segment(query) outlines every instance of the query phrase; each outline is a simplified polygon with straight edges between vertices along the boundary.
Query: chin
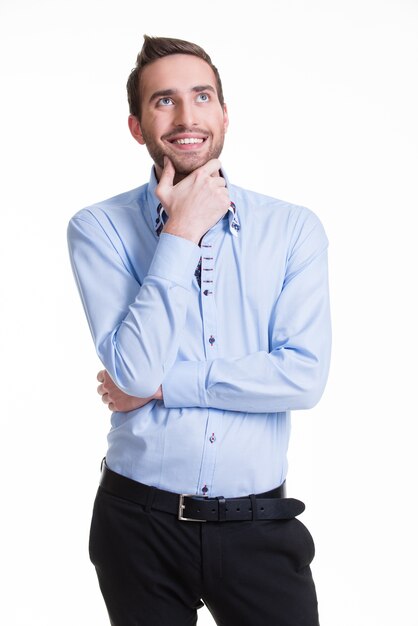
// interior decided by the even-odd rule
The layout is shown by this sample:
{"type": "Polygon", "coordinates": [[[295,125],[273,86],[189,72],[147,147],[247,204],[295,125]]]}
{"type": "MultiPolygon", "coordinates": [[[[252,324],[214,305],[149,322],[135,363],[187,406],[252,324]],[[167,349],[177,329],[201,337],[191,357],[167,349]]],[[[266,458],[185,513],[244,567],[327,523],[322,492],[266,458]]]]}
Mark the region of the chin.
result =
{"type": "Polygon", "coordinates": [[[171,159],[173,164],[176,171],[179,175],[185,176],[189,174],[200,167],[206,164],[210,159],[209,155],[201,156],[199,155],[186,160],[182,159],[181,160],[173,158],[171,159]]]}

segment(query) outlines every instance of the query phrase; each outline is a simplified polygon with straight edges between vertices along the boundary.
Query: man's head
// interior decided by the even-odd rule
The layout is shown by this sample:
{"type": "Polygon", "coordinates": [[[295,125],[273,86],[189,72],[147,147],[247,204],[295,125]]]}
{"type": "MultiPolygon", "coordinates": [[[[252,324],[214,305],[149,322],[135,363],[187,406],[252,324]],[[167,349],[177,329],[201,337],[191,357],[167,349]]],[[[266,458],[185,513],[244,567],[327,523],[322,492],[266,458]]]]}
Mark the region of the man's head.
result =
{"type": "Polygon", "coordinates": [[[221,81],[217,70],[204,50],[195,44],[177,39],[161,38],[152,38],[145,36],[144,45],[137,58],[137,64],[129,76],[127,87],[130,111],[129,126],[132,134],[139,143],[145,144],[155,164],[158,176],[164,166],[164,155],[168,156],[173,163],[179,178],[186,175],[212,158],[217,158],[221,153],[228,122],[227,110],[223,98],[221,81]]]}

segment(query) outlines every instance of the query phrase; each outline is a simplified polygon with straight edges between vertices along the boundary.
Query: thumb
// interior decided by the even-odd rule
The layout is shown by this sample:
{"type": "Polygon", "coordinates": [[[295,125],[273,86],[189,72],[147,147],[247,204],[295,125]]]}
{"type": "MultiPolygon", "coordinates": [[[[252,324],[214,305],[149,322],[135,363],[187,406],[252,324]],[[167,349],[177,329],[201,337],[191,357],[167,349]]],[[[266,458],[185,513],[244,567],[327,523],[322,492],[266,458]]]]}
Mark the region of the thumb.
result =
{"type": "Polygon", "coordinates": [[[160,191],[164,189],[171,188],[173,187],[173,183],[175,174],[175,169],[171,161],[168,157],[164,155],[164,167],[160,177],[159,185],[160,191]]]}

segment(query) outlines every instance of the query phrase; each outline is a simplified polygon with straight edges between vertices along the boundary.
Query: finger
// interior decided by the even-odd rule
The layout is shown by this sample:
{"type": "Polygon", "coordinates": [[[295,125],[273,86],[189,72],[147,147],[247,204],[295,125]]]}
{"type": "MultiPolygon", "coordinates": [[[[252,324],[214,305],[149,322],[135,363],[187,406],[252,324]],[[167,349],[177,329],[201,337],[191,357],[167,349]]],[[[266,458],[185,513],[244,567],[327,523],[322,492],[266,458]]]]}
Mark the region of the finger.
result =
{"type": "Polygon", "coordinates": [[[200,170],[210,175],[211,176],[219,176],[219,171],[221,168],[221,162],[217,159],[210,159],[205,165],[201,166],[200,170]]]}
{"type": "Polygon", "coordinates": [[[104,393],[106,393],[104,387],[104,385],[102,384],[97,387],[97,393],[102,396],[103,396],[104,393]]]}
{"type": "Polygon", "coordinates": [[[160,177],[159,185],[158,186],[160,190],[165,189],[172,188],[175,174],[175,169],[170,159],[166,156],[164,156],[164,167],[162,173],[160,177]]]}
{"type": "Polygon", "coordinates": [[[113,403],[111,401],[108,405],[108,407],[110,411],[114,411],[114,407],[115,408],[113,403]]]}
{"type": "Polygon", "coordinates": [[[104,382],[104,380],[105,370],[100,370],[97,375],[97,380],[102,383],[104,382]]]}
{"type": "Polygon", "coordinates": [[[109,396],[109,395],[110,394],[106,393],[102,395],[102,402],[108,405],[110,401],[109,396]]]}

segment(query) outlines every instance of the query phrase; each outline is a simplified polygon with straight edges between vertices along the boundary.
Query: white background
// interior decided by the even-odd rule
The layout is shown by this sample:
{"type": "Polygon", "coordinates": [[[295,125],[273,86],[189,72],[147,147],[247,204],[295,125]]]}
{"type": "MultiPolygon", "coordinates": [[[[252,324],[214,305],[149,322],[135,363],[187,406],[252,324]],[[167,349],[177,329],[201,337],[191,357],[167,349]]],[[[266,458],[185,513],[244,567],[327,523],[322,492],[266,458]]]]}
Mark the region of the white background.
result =
{"type": "MultiPolygon", "coordinates": [[[[142,2],[138,0],[0,0],[0,17],[1,283],[1,567],[3,575],[0,623],[12,626],[101,626],[109,623],[87,551],[90,514],[106,444],[109,415],[95,394],[98,364],[69,265],[65,230],[69,218],[81,207],[146,182],[151,164],[147,152],[128,135],[125,83],[145,34],[187,38],[205,47],[220,70],[231,122],[222,161],[232,182],[312,208],[322,220],[329,236],[334,343],[332,367],[326,394],[314,410],[294,414],[290,455],[289,490],[308,504],[303,519],[314,535],[318,551],[313,567],[319,597],[322,626],[416,626],[417,494],[416,434],[417,408],[417,307],[416,302],[417,120],[418,2],[411,0],[295,0],[142,2]]],[[[199,624],[213,624],[205,609],[200,612],[199,624]]]]}

